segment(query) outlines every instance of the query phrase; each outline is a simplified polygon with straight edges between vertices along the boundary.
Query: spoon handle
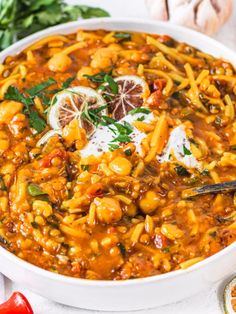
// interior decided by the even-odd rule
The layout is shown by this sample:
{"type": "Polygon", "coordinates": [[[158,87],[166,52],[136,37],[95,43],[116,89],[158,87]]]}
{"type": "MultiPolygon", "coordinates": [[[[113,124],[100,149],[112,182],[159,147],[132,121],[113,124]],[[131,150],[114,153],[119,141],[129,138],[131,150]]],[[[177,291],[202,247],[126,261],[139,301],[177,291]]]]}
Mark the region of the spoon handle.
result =
{"type": "Polygon", "coordinates": [[[196,196],[203,195],[211,193],[223,192],[227,192],[231,191],[236,190],[236,180],[232,181],[220,183],[198,187],[191,188],[186,190],[182,191],[182,196],[183,198],[187,198],[196,196]]]}

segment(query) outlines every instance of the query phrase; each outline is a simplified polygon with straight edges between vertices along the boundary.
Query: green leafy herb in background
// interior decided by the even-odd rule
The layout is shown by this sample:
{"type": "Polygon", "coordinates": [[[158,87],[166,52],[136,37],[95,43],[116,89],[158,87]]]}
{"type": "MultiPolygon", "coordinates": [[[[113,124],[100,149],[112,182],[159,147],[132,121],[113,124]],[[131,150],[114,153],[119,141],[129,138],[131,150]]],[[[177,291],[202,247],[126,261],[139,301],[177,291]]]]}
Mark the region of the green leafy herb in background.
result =
{"type": "Polygon", "coordinates": [[[74,21],[80,18],[88,19],[94,17],[104,17],[109,16],[108,12],[100,8],[95,8],[83,5],[68,5],[62,0],[0,0],[0,50],[5,49],[15,41],[38,31],[54,25],[71,21],[74,21]]]}

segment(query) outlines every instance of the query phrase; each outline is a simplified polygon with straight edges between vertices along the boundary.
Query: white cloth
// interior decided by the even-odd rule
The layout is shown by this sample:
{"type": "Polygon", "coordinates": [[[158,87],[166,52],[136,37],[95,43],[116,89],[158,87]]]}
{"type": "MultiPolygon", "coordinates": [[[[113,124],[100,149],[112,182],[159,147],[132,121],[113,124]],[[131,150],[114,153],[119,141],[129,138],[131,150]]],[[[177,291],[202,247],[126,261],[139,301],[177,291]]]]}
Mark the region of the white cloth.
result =
{"type": "MultiPolygon", "coordinates": [[[[222,310],[221,306],[222,300],[222,289],[223,283],[213,286],[211,290],[203,291],[199,294],[181,302],[149,310],[138,311],[134,313],[145,314],[200,314],[221,314],[222,310]]],[[[33,293],[20,286],[13,283],[9,280],[0,275],[0,302],[9,297],[13,291],[20,291],[28,298],[34,310],[35,314],[71,314],[75,313],[80,314],[93,314],[98,313],[102,314],[102,312],[94,311],[90,311],[68,307],[55,303],[33,293]]],[[[71,0],[66,1],[73,4],[80,3],[102,7],[110,12],[113,17],[132,17],[147,18],[148,14],[144,4],[144,0],[79,0],[71,0]]],[[[234,12],[232,17],[217,35],[215,36],[218,40],[231,48],[236,50],[236,3],[234,3],[234,12]]],[[[128,312],[123,312],[124,314],[128,312]]]]}

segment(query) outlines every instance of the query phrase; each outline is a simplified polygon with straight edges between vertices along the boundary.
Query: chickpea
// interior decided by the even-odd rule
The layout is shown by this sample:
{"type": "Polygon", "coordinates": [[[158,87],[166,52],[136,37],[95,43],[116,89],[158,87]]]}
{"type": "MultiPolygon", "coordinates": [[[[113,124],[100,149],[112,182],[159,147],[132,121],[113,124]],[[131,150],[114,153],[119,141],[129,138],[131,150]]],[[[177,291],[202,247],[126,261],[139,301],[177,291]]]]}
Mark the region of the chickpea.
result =
{"type": "Polygon", "coordinates": [[[137,206],[133,203],[132,203],[128,205],[125,205],[124,210],[126,215],[130,217],[135,217],[137,213],[137,206]]]}
{"type": "Polygon", "coordinates": [[[153,212],[160,206],[161,202],[160,198],[156,192],[152,190],[150,190],[146,192],[139,202],[140,209],[141,209],[144,214],[149,214],[153,212]]]}
{"type": "Polygon", "coordinates": [[[121,49],[119,45],[115,44],[111,44],[109,47],[101,48],[96,51],[92,56],[91,67],[97,69],[103,69],[112,66],[112,64],[116,63],[116,62],[118,58],[118,54],[117,52],[121,49]]]}
{"type": "Polygon", "coordinates": [[[48,61],[48,66],[49,70],[50,70],[54,72],[65,72],[70,66],[72,62],[70,58],[66,54],[60,53],[56,54],[48,61]]]}
{"type": "Polygon", "coordinates": [[[22,110],[23,106],[24,105],[18,102],[12,101],[3,101],[0,105],[0,124],[3,123],[9,124],[12,119],[16,114],[22,110]]]}
{"type": "Polygon", "coordinates": [[[121,175],[125,176],[129,175],[132,169],[132,165],[130,161],[127,159],[123,157],[117,157],[112,161],[110,162],[109,167],[112,171],[119,175],[121,175]]]}
{"type": "Polygon", "coordinates": [[[103,197],[105,198],[95,198],[95,200],[94,201],[97,207],[96,206],[96,211],[97,217],[100,222],[107,223],[107,224],[116,222],[120,220],[122,216],[122,212],[119,201],[116,199],[108,197],[103,197]]]}
{"type": "Polygon", "coordinates": [[[11,121],[10,120],[9,127],[11,132],[14,136],[15,137],[21,138],[22,136],[22,131],[27,125],[27,121],[26,117],[23,113],[19,113],[15,115],[11,121]]]}
{"type": "Polygon", "coordinates": [[[50,204],[45,201],[37,200],[36,199],[33,203],[33,209],[36,213],[38,215],[44,214],[46,218],[48,215],[52,214],[52,208],[50,204]],[[48,211],[51,214],[47,215],[48,211]],[[46,212],[46,216],[45,214],[46,212]]]}

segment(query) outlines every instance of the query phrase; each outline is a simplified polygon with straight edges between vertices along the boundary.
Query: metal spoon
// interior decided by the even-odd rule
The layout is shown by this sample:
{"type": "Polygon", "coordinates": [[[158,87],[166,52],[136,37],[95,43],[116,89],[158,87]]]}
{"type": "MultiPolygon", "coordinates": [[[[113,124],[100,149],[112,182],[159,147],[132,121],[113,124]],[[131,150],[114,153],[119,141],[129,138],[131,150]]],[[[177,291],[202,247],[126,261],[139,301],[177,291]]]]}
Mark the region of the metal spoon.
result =
{"type": "Polygon", "coordinates": [[[236,190],[236,180],[232,181],[231,181],[215,184],[202,186],[200,187],[196,187],[184,190],[183,192],[182,190],[182,198],[188,198],[197,196],[202,195],[213,193],[223,192],[227,192],[231,191],[236,190]]]}

